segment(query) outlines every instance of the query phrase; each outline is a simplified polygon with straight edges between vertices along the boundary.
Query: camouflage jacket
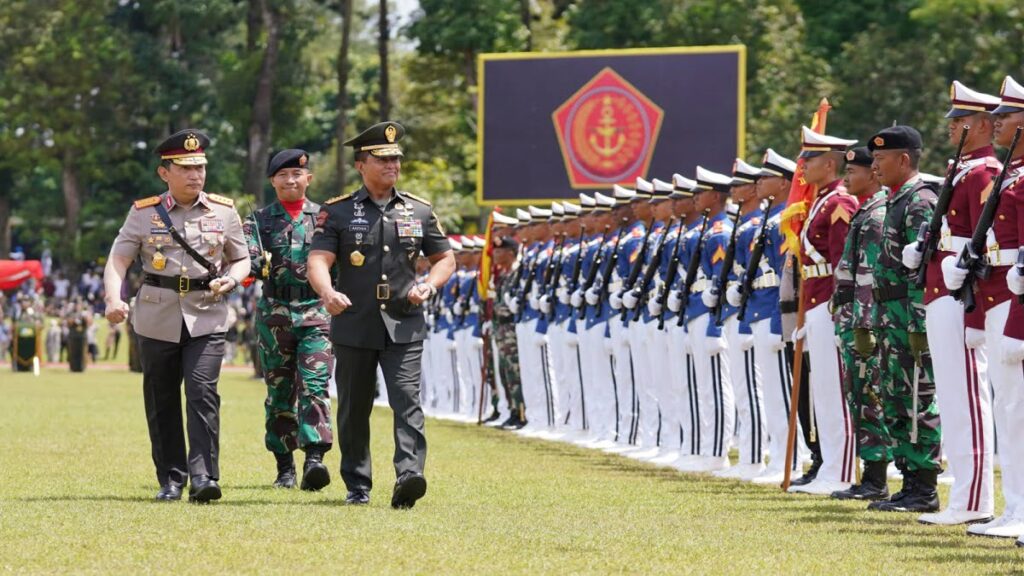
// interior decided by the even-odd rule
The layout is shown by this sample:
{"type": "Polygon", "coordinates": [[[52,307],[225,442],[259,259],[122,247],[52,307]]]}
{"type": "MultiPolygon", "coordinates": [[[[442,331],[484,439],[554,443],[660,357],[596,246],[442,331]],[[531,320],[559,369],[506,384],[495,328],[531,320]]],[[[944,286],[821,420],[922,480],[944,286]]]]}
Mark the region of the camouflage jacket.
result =
{"type": "Polygon", "coordinates": [[[311,245],[316,217],[320,209],[319,205],[307,199],[304,203],[301,213],[293,220],[277,200],[248,217],[243,226],[252,267],[251,274],[263,280],[263,296],[258,305],[258,310],[263,322],[270,325],[316,326],[330,323],[330,317],[309,285],[307,278],[307,260],[311,245]],[[263,270],[256,265],[262,249],[271,253],[269,275],[263,279],[263,270]]]}
{"type": "Polygon", "coordinates": [[[937,198],[933,185],[925,182],[919,176],[915,176],[898,190],[890,194],[885,204],[886,208],[881,249],[873,271],[874,293],[876,303],[873,314],[873,327],[877,329],[896,327],[912,332],[925,332],[925,306],[923,302],[923,289],[917,287],[912,274],[902,263],[902,250],[908,244],[916,241],[921,225],[930,221],[937,198]]]}
{"type": "Polygon", "coordinates": [[[516,295],[518,288],[515,281],[516,272],[514,269],[506,270],[502,270],[495,268],[493,273],[492,280],[494,284],[496,293],[494,300],[493,319],[495,326],[509,325],[514,327],[515,321],[515,316],[509,307],[505,304],[506,299],[516,295]]]}
{"type": "Polygon", "coordinates": [[[841,258],[835,271],[836,290],[833,296],[834,316],[838,333],[858,328],[870,328],[872,324],[873,296],[873,270],[879,254],[883,236],[887,192],[883,189],[864,202],[852,218],[841,258]]]}

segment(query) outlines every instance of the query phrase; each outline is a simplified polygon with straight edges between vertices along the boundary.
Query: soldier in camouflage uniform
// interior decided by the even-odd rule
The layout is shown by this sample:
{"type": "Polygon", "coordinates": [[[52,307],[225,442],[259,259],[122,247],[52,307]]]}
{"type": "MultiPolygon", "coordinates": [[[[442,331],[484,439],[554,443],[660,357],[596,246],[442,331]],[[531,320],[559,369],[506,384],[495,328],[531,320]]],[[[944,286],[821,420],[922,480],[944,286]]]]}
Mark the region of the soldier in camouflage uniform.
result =
{"type": "Polygon", "coordinates": [[[519,362],[515,315],[506,302],[514,297],[518,289],[516,280],[517,272],[512,268],[516,260],[519,245],[508,229],[494,231],[493,246],[494,265],[493,280],[497,294],[494,300],[493,323],[493,340],[498,352],[498,364],[497,368],[509,408],[510,416],[501,426],[505,428],[519,429],[526,425],[525,406],[522,390],[519,362]]]}
{"type": "Polygon", "coordinates": [[[265,404],[266,446],[276,457],[278,475],[273,486],[287,488],[295,487],[296,475],[293,451],[298,448],[306,452],[301,489],[317,491],[330,483],[329,471],[321,460],[333,443],[328,385],[331,351],[329,336],[330,317],[308,283],[306,276],[307,259],[319,205],[304,197],[312,175],[307,168],[308,154],[302,150],[292,149],[277,153],[269,163],[268,176],[277,194],[277,201],[255,212],[244,224],[254,276],[263,280],[263,295],[258,304],[255,324],[267,393],[265,404]]]}
{"type": "Polygon", "coordinates": [[[893,457],[904,478],[902,490],[888,500],[870,503],[869,510],[933,512],[938,510],[937,477],[940,470],[940,425],[931,360],[925,330],[925,309],[922,289],[918,287],[910,271],[901,264],[904,246],[915,241],[922,224],[930,220],[936,200],[934,185],[923,180],[917,170],[922,142],[919,131],[907,126],[895,126],[881,131],[868,141],[874,159],[873,167],[881,183],[889,188],[881,249],[874,268],[875,317],[872,333],[877,339],[877,355],[881,363],[877,376],[881,380],[882,399],[886,425],[891,436],[893,457]]]}
{"type": "Polygon", "coordinates": [[[843,253],[835,272],[836,289],[832,299],[837,334],[841,342],[843,390],[853,418],[858,454],[865,464],[861,482],[846,490],[834,492],[831,497],[838,499],[878,500],[889,498],[886,474],[888,462],[892,460],[891,440],[886,426],[881,399],[882,392],[878,387],[879,360],[871,334],[873,308],[873,270],[878,260],[883,234],[887,193],[881,189],[871,167],[873,160],[867,147],[858,147],[847,151],[845,184],[849,192],[860,199],[860,207],[852,218],[843,253]]]}

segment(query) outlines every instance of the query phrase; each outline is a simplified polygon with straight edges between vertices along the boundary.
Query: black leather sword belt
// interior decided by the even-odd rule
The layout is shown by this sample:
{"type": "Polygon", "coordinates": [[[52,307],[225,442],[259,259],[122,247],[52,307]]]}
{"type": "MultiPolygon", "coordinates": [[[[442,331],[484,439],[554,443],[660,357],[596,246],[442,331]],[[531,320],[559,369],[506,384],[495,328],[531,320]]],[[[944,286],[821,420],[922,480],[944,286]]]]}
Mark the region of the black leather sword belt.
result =
{"type": "Polygon", "coordinates": [[[173,290],[183,294],[191,291],[208,290],[210,281],[204,278],[200,279],[192,279],[185,277],[176,277],[158,275],[146,272],[143,278],[143,283],[147,285],[173,290]]]}

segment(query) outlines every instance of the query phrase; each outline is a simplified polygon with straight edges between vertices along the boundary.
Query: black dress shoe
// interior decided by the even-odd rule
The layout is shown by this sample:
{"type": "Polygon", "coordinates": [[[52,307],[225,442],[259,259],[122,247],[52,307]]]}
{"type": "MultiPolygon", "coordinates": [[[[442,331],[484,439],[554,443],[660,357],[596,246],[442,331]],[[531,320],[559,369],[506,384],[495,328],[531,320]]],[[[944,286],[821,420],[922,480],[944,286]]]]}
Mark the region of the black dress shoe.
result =
{"type": "Polygon", "coordinates": [[[182,494],[182,490],[180,486],[173,484],[166,484],[161,487],[155,497],[156,501],[177,501],[181,499],[182,494]]]}
{"type": "Polygon", "coordinates": [[[217,482],[207,476],[197,476],[192,479],[189,491],[189,502],[206,503],[211,501],[220,499],[222,495],[221,490],[217,482]]]}
{"type": "Polygon", "coordinates": [[[818,472],[823,462],[819,460],[813,460],[812,463],[807,472],[800,477],[790,482],[790,486],[801,486],[806,485],[815,480],[818,472]]]}
{"type": "Polygon", "coordinates": [[[285,454],[279,454],[275,453],[275,457],[277,461],[277,477],[273,484],[273,487],[289,489],[294,488],[296,484],[296,470],[293,456],[291,453],[285,454]]]}
{"type": "Polygon", "coordinates": [[[312,491],[318,491],[330,484],[330,477],[328,469],[322,462],[323,452],[321,449],[311,447],[307,449],[303,475],[301,486],[301,490],[312,491]]]}
{"type": "Polygon", "coordinates": [[[369,493],[363,490],[354,490],[348,492],[345,501],[345,505],[368,505],[370,500],[369,493]]]}
{"type": "Polygon", "coordinates": [[[427,488],[427,483],[425,477],[417,473],[410,473],[405,475],[397,481],[394,488],[391,506],[396,509],[409,509],[414,507],[416,501],[424,496],[427,488]]]}

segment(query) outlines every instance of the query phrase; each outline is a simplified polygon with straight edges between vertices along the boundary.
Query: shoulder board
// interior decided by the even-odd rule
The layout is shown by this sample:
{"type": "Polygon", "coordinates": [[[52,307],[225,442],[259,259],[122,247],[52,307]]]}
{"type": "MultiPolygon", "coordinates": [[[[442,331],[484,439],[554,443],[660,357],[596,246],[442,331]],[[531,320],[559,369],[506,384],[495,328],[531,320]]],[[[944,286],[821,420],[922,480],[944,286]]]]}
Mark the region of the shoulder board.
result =
{"type": "Polygon", "coordinates": [[[418,201],[428,206],[432,206],[431,202],[421,197],[415,195],[408,192],[403,191],[402,194],[410,198],[418,201]]]}
{"type": "Polygon", "coordinates": [[[349,193],[333,197],[325,201],[323,205],[330,205],[347,199],[353,196],[354,193],[351,192],[349,193]]]}
{"type": "Polygon", "coordinates": [[[212,202],[220,204],[231,207],[234,205],[234,200],[230,198],[216,194],[207,194],[207,198],[212,202]]]}
{"type": "Polygon", "coordinates": [[[1002,164],[999,159],[993,156],[988,156],[983,160],[985,160],[984,164],[987,168],[991,168],[997,170],[1002,170],[1002,164]]]}
{"type": "Polygon", "coordinates": [[[721,232],[723,231],[725,227],[724,225],[724,221],[719,220],[719,221],[714,222],[712,226],[712,232],[716,233],[721,232]]]}
{"type": "Polygon", "coordinates": [[[642,228],[638,227],[637,227],[632,230],[631,236],[635,238],[637,238],[645,236],[645,232],[642,228]]]}
{"type": "Polygon", "coordinates": [[[140,209],[155,205],[160,202],[160,196],[153,196],[142,199],[136,200],[133,204],[136,209],[140,209]]]}

